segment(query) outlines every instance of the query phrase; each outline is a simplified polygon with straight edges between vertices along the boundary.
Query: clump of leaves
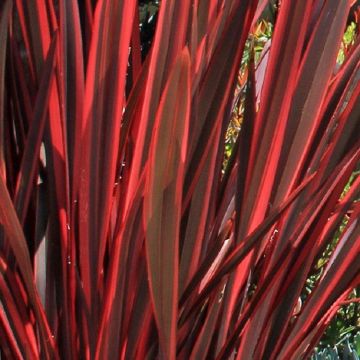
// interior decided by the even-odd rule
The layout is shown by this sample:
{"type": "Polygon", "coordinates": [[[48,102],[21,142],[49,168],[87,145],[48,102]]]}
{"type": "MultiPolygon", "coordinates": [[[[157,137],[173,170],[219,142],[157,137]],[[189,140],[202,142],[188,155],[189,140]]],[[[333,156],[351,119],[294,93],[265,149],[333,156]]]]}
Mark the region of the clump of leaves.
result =
{"type": "MultiPolygon", "coordinates": [[[[357,332],[360,330],[360,308],[358,303],[349,301],[352,299],[357,299],[359,296],[359,288],[355,288],[350,294],[347,301],[350,302],[341,306],[333,319],[330,323],[319,343],[318,348],[318,352],[322,349],[333,348],[344,342],[345,340],[351,344],[355,341],[357,332]]],[[[312,273],[307,280],[303,293],[301,297],[303,302],[310,295],[317,282],[325,270],[332,253],[335,250],[342,233],[346,228],[346,226],[351,216],[345,215],[341,223],[332,240],[327,244],[325,249],[320,256],[315,265],[312,273]]],[[[358,170],[353,172],[340,197],[340,200],[344,198],[359,175],[360,171],[358,170]]],[[[355,199],[356,203],[360,199],[355,199]]]]}
{"type": "Polygon", "coordinates": [[[324,335],[319,343],[319,347],[323,348],[327,346],[331,346],[332,347],[337,346],[346,340],[351,344],[356,344],[357,335],[360,330],[360,325],[359,321],[360,317],[360,310],[358,302],[356,302],[359,297],[360,288],[355,288],[350,294],[346,305],[341,306],[334,318],[327,329],[324,335]],[[352,299],[355,299],[355,302],[351,302],[352,299]]]}
{"type": "Polygon", "coordinates": [[[152,46],[143,60],[140,38],[138,2],[134,0],[38,1],[3,1],[0,5],[0,53],[0,350],[5,358],[48,359],[164,358],[169,359],[299,359],[309,357],[336,312],[360,281],[359,177],[342,199],[341,194],[360,160],[359,133],[359,75],[360,46],[356,40],[340,68],[335,64],[352,2],[335,0],[315,1],[282,0],[277,13],[269,49],[260,66],[251,50],[247,74],[243,76],[244,100],[241,129],[223,171],[224,145],[230,121],[246,42],[269,1],[258,0],[161,0],[152,46]],[[345,215],[349,218],[320,278],[299,310],[298,299],[320,253],[334,237],[345,215]]]}
{"type": "MultiPolygon", "coordinates": [[[[358,344],[355,340],[355,343],[351,344],[348,338],[344,338],[333,347],[328,346],[321,350],[317,349],[313,355],[312,354],[311,360],[343,360],[341,359],[358,360],[359,358],[359,351],[358,344]]],[[[357,339],[360,335],[358,332],[357,339]]]]}

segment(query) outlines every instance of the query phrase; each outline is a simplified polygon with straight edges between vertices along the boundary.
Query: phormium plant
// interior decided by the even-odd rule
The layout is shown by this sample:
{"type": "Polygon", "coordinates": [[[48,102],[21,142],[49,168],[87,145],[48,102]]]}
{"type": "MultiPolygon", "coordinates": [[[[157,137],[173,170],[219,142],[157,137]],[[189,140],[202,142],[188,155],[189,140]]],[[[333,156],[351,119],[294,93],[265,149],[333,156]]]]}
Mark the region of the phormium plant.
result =
{"type": "Polygon", "coordinates": [[[359,177],[354,176],[349,190],[342,196],[344,189],[359,163],[360,105],[360,45],[357,39],[348,51],[341,67],[335,65],[352,0],[280,1],[268,53],[259,64],[250,55],[244,79],[243,98],[234,96],[245,45],[269,1],[265,0],[162,0],[152,45],[144,60],[141,55],[138,2],[134,0],[3,0],[0,12],[0,334],[1,356],[10,359],[300,359],[309,357],[327,326],[360,279],[359,177]],[[302,306],[298,301],[314,265],[347,217],[346,223],[327,264],[302,306]],[[236,101],[243,101],[242,126],[224,170],[223,165],[226,131],[236,101]]]}

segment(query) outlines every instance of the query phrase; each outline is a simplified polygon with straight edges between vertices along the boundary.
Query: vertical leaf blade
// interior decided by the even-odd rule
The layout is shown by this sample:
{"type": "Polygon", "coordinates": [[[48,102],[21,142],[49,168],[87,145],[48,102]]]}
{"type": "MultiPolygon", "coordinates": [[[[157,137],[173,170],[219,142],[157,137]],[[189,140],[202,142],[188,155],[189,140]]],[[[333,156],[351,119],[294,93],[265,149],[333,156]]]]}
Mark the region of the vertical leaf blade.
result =
{"type": "Polygon", "coordinates": [[[149,280],[156,322],[158,327],[161,346],[166,358],[174,359],[176,347],[176,328],[178,293],[178,246],[181,211],[182,189],[184,177],[184,166],[187,143],[190,106],[190,56],[187,49],[185,49],[176,64],[163,94],[156,117],[155,132],[150,149],[149,167],[145,193],[145,206],[144,217],[146,233],[146,248],[149,280]]]}

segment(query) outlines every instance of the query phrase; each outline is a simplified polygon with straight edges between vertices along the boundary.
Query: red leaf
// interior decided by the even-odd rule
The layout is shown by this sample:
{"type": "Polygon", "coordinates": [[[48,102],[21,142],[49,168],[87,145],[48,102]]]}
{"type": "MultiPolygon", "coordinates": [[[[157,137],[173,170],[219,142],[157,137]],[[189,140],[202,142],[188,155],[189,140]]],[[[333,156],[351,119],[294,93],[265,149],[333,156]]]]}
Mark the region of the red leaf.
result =
{"type": "Polygon", "coordinates": [[[8,32],[8,26],[12,8],[12,1],[8,0],[3,4],[1,5],[0,22],[0,44],[3,44],[0,49],[0,175],[6,182],[6,170],[4,153],[5,147],[5,142],[4,125],[5,121],[4,116],[4,104],[5,72],[6,52],[6,48],[8,32]]]}
{"type": "Polygon", "coordinates": [[[45,62],[42,76],[35,105],[33,118],[31,122],[29,131],[27,137],[16,186],[14,204],[21,223],[23,224],[24,222],[28,207],[30,197],[35,178],[35,173],[39,160],[39,152],[48,113],[48,103],[54,78],[54,74],[57,44],[57,34],[55,34],[51,44],[47,58],[45,62]]]}
{"type": "Polygon", "coordinates": [[[181,215],[182,189],[183,185],[190,110],[190,56],[186,48],[176,63],[163,93],[156,118],[155,131],[150,148],[149,164],[145,196],[144,224],[145,222],[147,260],[151,294],[162,349],[166,358],[173,359],[176,353],[176,333],[178,290],[178,262],[179,230],[181,215]]]}

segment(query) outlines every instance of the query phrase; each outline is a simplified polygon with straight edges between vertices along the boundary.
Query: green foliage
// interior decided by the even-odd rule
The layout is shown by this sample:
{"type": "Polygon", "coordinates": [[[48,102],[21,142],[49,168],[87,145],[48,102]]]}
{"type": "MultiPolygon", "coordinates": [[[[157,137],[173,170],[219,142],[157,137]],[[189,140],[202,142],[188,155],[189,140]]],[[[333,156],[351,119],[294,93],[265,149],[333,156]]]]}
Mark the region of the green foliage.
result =
{"type": "Polygon", "coordinates": [[[139,19],[140,33],[141,49],[142,57],[144,60],[146,56],[151,47],[155,31],[157,21],[159,6],[159,0],[146,0],[148,1],[143,1],[139,3],[139,19]]]}
{"type": "Polygon", "coordinates": [[[253,32],[249,36],[246,42],[244,51],[238,76],[238,81],[235,92],[234,97],[236,100],[233,107],[231,120],[228,127],[225,140],[224,168],[225,167],[230,156],[234,145],[241,129],[241,125],[244,114],[244,106],[246,87],[246,80],[248,72],[248,67],[251,57],[254,57],[255,66],[258,66],[262,56],[264,55],[263,51],[266,44],[271,38],[273,31],[273,25],[271,22],[264,20],[260,20],[256,25],[253,32]]]}
{"type": "MultiPolygon", "coordinates": [[[[318,358],[321,356],[328,356],[335,351],[334,348],[340,344],[349,342],[357,350],[357,344],[359,340],[360,320],[360,305],[356,302],[351,302],[348,304],[342,305],[326,330],[318,345],[318,358]],[[333,350],[328,350],[329,348],[333,350]]],[[[303,303],[309,295],[310,295],[326,268],[326,265],[335,249],[342,234],[349,220],[349,216],[345,215],[331,242],[327,244],[325,249],[319,257],[313,268],[313,272],[306,281],[306,285],[301,296],[303,303]]],[[[340,199],[343,199],[350,189],[355,180],[359,176],[360,171],[358,170],[353,172],[342,193],[340,199]]],[[[355,298],[359,298],[360,292],[360,288],[355,288],[350,294],[348,299],[355,298]]]]}
{"type": "MultiPolygon", "coordinates": [[[[360,305],[356,302],[351,302],[345,306],[341,306],[336,315],[330,324],[321,340],[319,344],[319,348],[332,347],[336,346],[341,343],[347,339],[352,344],[356,344],[356,336],[359,336],[360,326],[359,320],[360,318],[360,305]]],[[[351,298],[359,298],[360,288],[355,288],[352,292],[349,297],[349,301],[351,301],[351,298]]]]}
{"type": "Polygon", "coordinates": [[[347,26],[347,27],[343,37],[343,40],[341,44],[341,47],[338,54],[337,61],[341,65],[344,61],[348,52],[352,45],[354,45],[357,34],[356,31],[357,27],[356,23],[352,22],[347,26]]]}
{"type": "MultiPolygon", "coordinates": [[[[351,343],[348,337],[346,337],[343,339],[334,346],[327,346],[321,349],[317,348],[311,358],[311,360],[359,360],[360,353],[358,350],[358,343],[351,343]]],[[[360,334],[359,332],[357,338],[360,334]]]]}

